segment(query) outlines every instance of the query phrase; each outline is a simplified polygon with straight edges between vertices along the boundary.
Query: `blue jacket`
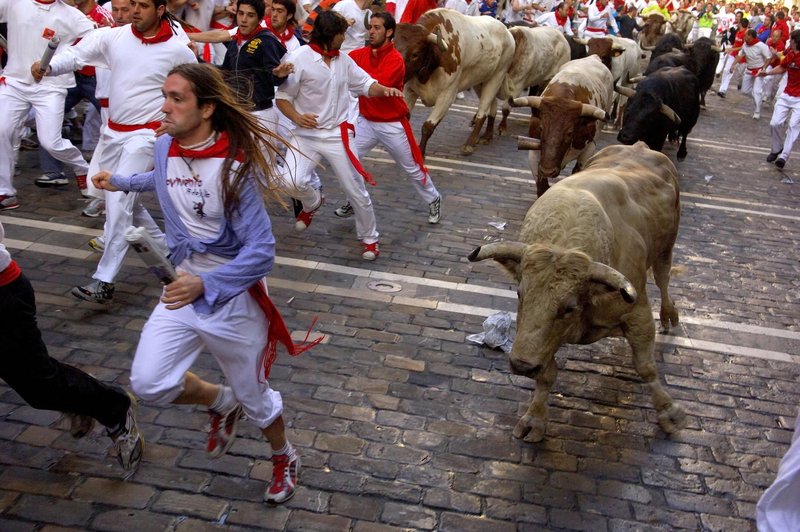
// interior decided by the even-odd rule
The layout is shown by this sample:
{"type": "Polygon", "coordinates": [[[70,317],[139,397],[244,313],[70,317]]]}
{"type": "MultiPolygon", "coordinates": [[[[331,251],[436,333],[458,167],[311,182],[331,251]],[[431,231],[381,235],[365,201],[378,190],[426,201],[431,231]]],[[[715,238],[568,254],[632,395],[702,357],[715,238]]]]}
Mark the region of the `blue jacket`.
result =
{"type": "Polygon", "coordinates": [[[250,183],[241,192],[239,205],[232,218],[223,223],[220,233],[214,240],[206,241],[191,237],[170,199],[166,185],[168,152],[172,139],[169,135],[164,135],[155,142],[155,168],[150,172],[130,176],[114,175],[110,182],[120,190],[139,192],[155,190],[165,219],[166,241],[171,253],[170,261],[177,266],[194,253],[211,253],[231,260],[209,272],[200,274],[204,284],[204,294],[193,303],[194,309],[201,314],[211,314],[271,272],[275,256],[275,240],[271,230],[271,223],[266,211],[262,198],[254,184],[250,183]]]}

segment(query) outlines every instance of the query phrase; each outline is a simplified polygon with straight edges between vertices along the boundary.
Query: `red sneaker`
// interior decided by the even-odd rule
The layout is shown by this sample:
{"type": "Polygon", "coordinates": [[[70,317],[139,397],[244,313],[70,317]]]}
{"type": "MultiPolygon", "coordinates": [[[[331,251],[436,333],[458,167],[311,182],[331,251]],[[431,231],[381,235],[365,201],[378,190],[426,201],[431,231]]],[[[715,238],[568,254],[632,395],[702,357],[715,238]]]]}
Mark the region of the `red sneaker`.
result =
{"type": "Polygon", "coordinates": [[[364,249],[362,253],[362,257],[364,260],[373,261],[380,255],[379,245],[378,241],[370,244],[364,244],[364,249]]]}
{"type": "Polygon", "coordinates": [[[285,454],[274,454],[271,459],[273,464],[273,476],[272,480],[267,487],[264,497],[265,501],[272,504],[280,504],[288,500],[294,495],[297,484],[300,465],[300,461],[295,452],[292,456],[285,454]]]}
{"type": "Polygon", "coordinates": [[[88,191],[87,176],[85,175],[76,175],[76,181],[81,193],[85,197],[89,197],[88,191]]]}
{"type": "Polygon", "coordinates": [[[209,409],[210,425],[207,443],[207,452],[210,458],[219,458],[227,452],[233,443],[235,438],[238,422],[243,414],[242,406],[237,403],[236,406],[225,414],[221,414],[209,409]]]}
{"type": "MultiPolygon", "coordinates": [[[[300,210],[296,217],[295,231],[302,232],[306,230],[311,224],[313,218],[325,201],[325,196],[321,194],[319,205],[315,209],[310,212],[304,210],[300,210]]],[[[301,206],[302,206],[302,203],[298,202],[301,206]]]]}

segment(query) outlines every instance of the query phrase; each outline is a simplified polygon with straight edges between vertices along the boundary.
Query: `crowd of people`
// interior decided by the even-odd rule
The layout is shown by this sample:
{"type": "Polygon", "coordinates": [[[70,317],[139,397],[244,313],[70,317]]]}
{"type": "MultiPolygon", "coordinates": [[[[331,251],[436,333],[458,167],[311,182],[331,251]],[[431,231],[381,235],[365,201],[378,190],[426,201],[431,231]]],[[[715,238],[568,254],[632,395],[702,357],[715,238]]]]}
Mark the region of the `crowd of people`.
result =
{"type": "MultiPolygon", "coordinates": [[[[133,394],[106,384],[49,356],[37,326],[33,288],[0,239],[0,327],[14,356],[0,358],[0,376],[34,407],[65,411],[74,437],[87,435],[96,420],[106,427],[123,469],[135,471],[145,449],[135,418],[138,399],[154,405],[198,404],[209,411],[208,455],[218,458],[230,448],[243,414],[260,429],[270,445],[274,476],[263,494],[267,503],[282,503],[296,492],[300,458],[286,436],[281,395],[268,385],[269,369],[279,342],[293,355],[312,346],[294,344],[264,282],[273,265],[275,244],[267,208],[293,204],[296,232],[307,231],[325,200],[317,163],[324,158],[346,199],[334,215],[353,219],[364,261],[380,257],[377,217],[368,188],[376,182],[361,160],[377,143],[384,146],[420,197],[430,225],[441,221],[442,198],[426,167],[409,122],[409,110],[402,96],[405,62],[393,44],[397,21],[414,22],[437,3],[426,0],[389,1],[384,9],[372,11],[368,0],[321,1],[318,5],[281,0],[112,0],[101,7],[95,0],[0,0],[0,22],[5,23],[6,55],[0,91],[0,211],[22,207],[13,183],[18,150],[35,142],[27,131],[33,121],[43,173],[34,183],[41,187],[69,187],[71,171],[81,194],[92,199],[81,214],[92,217],[106,213],[103,236],[89,242],[102,256],[90,283],[72,288],[74,297],[97,303],[110,303],[128,246],[124,233],[132,226],[142,227],[177,269],[145,326],[130,369],[133,394]],[[190,370],[203,348],[213,353],[229,384],[210,384],[190,370]],[[85,99],[82,151],[61,135],[64,119],[85,99]],[[163,233],[141,201],[141,193],[155,192],[166,224],[163,233]],[[57,48],[53,57],[42,63],[48,45],[57,48]]],[[[755,119],[773,87],[778,94],[772,120],[772,149],[767,160],[783,168],[800,130],[800,29],[792,31],[800,17],[796,7],[661,0],[626,3],[514,0],[500,7],[496,0],[447,0],[443,6],[469,15],[502,17],[508,25],[553,26],[570,36],[634,35],[647,15],[682,10],[695,13],[694,39],[707,35],[728,46],[720,67],[720,97],[724,97],[738,65],[744,70],[741,89],[755,98],[755,119]]]]}

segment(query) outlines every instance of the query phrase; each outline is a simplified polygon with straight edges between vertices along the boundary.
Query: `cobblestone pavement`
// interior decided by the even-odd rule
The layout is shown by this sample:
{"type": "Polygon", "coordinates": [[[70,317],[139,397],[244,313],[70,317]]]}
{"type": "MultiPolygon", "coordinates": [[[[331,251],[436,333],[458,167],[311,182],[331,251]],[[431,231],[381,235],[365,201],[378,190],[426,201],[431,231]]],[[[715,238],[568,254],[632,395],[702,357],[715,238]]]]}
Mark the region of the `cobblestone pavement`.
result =
{"type": "MultiPolygon", "coordinates": [[[[281,353],[272,373],[272,385],[284,395],[290,436],[302,456],[301,489],[285,506],[273,508],[260,502],[270,471],[266,445],[248,424],[226,457],[210,462],[203,452],[206,413],[189,407],[140,408],[139,421],[147,440],[144,461],[135,476],[126,481],[101,430],[77,442],[58,424],[59,414],[32,409],[0,382],[0,530],[204,530],[229,529],[526,531],[541,530],[753,530],[755,503],[772,480],[789,442],[800,397],[800,318],[797,256],[800,203],[797,160],[791,158],[784,173],[767,163],[769,106],[760,121],[751,120],[752,103],[732,89],[725,101],[712,94],[689,143],[689,159],[679,165],[684,214],[675,257],[681,273],[670,283],[683,321],[675,336],[659,336],[657,359],[662,380],[690,414],[688,427],[670,438],[659,430],[650,398],[633,369],[628,345],[618,338],[561,350],[546,439],[538,445],[515,440],[510,432],[531,397],[532,380],[511,375],[504,353],[466,342],[489,313],[515,310],[515,287],[493,263],[469,264],[465,257],[478,244],[515,237],[535,194],[524,152],[516,151],[514,138],[502,137],[467,159],[457,154],[476,104],[474,98],[458,101],[430,140],[428,164],[444,197],[442,223],[428,226],[426,209],[381,150],[366,158],[378,181],[374,193],[383,253],[376,263],[362,262],[352,223],[332,216],[341,194],[323,170],[329,202],[305,235],[293,234],[290,214],[272,207],[279,257],[270,281],[271,293],[293,330],[305,331],[315,316],[327,342],[295,359],[281,353]],[[508,222],[503,230],[489,222],[508,222]]],[[[74,187],[53,191],[33,187],[35,155],[27,151],[22,158],[20,209],[1,216],[13,252],[37,290],[41,326],[53,355],[106,380],[126,385],[139,332],[160,290],[132,254],[119,278],[114,304],[105,308],[76,301],[68,289],[87,280],[98,258],[85,244],[103,224],[77,215],[84,204],[74,187]]],[[[214,382],[223,379],[210,355],[200,359],[198,373],[214,382]]],[[[511,135],[525,134],[525,110],[516,110],[511,135]]],[[[413,117],[416,132],[428,110],[417,108],[413,117]]],[[[603,143],[612,143],[616,134],[604,134],[603,143]]]]}

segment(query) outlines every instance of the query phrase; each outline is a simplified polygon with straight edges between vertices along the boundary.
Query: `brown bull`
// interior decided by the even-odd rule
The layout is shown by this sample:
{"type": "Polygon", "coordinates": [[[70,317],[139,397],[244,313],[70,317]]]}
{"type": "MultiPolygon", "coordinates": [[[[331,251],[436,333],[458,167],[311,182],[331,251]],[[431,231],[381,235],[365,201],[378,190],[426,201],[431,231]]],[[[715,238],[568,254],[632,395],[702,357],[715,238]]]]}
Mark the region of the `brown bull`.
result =
{"type": "Polygon", "coordinates": [[[661,325],[664,330],[678,323],[678,314],[668,292],[673,247],[677,236],[680,214],[679,192],[675,167],[667,157],[648,148],[641,142],[633,146],[614,146],[603,149],[591,158],[583,171],[553,186],[549,192],[535,202],[526,215],[518,242],[495,243],[477,248],[469,257],[470,261],[493,259],[505,267],[518,283],[517,335],[510,356],[511,372],[535,379],[536,387],[531,404],[514,429],[513,436],[532,442],[542,441],[546,431],[547,398],[556,378],[555,354],[563,344],[588,344],[609,336],[624,336],[632,347],[635,370],[649,387],[662,429],[670,434],[684,425],[685,414],[661,385],[654,360],[655,326],[646,290],[647,271],[651,267],[661,295],[661,325]]]}

